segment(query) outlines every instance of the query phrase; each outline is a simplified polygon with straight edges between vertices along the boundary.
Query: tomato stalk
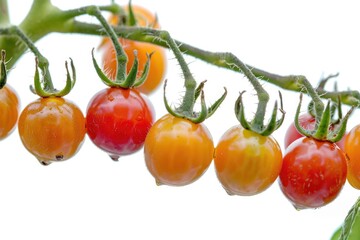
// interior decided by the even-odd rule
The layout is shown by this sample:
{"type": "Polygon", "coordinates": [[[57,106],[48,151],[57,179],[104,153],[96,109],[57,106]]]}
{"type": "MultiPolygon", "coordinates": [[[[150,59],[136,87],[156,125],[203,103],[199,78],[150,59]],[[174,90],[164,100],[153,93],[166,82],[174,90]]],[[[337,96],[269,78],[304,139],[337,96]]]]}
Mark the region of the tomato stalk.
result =
{"type": "Polygon", "coordinates": [[[49,68],[49,62],[46,57],[43,56],[35,45],[29,37],[17,26],[12,26],[7,28],[8,34],[16,36],[23,41],[28,48],[34,53],[36,65],[35,70],[34,83],[34,87],[30,85],[30,88],[34,94],[36,94],[42,97],[49,97],[53,96],[58,97],[64,96],[70,92],[75,83],[76,77],[75,72],[75,68],[72,59],[70,59],[71,67],[73,73],[71,77],[69,72],[67,62],[65,62],[65,65],[67,73],[67,79],[65,87],[61,90],[56,90],[53,85],[49,68]],[[38,68],[40,68],[41,72],[41,78],[39,73],[38,68]]]}
{"type": "Polygon", "coordinates": [[[140,77],[137,79],[138,67],[138,62],[137,53],[138,52],[134,51],[135,58],[131,69],[127,75],[126,72],[126,67],[128,60],[128,58],[124,50],[118,40],[118,38],[114,30],[102,15],[99,7],[95,6],[89,6],[78,10],[80,11],[84,11],[88,14],[96,17],[102,25],[105,31],[110,38],[112,42],[116,52],[117,70],[116,78],[114,81],[108,78],[101,69],[97,63],[94,57],[94,50],[92,50],[92,57],[94,66],[96,71],[98,75],[105,84],[111,87],[118,87],[127,88],[140,86],[146,80],[149,70],[150,64],[150,60],[152,53],[149,54],[143,71],[140,77]]]}
{"type": "Polygon", "coordinates": [[[173,52],[181,68],[184,78],[185,93],[182,99],[181,105],[173,110],[168,103],[165,95],[166,91],[166,80],[164,86],[164,101],[167,111],[171,114],[176,117],[185,118],[195,123],[200,123],[213,114],[223,101],[227,94],[226,87],[224,94],[212,104],[209,108],[206,106],[203,88],[204,86],[204,81],[198,86],[178,46],[167,31],[157,31],[158,35],[157,36],[163,40],[173,52]],[[200,112],[194,112],[194,108],[195,102],[200,94],[201,102],[201,108],[200,112]]]}
{"type": "Polygon", "coordinates": [[[330,99],[324,109],[324,105],[315,89],[311,85],[306,78],[299,79],[299,81],[305,88],[312,99],[313,104],[313,108],[315,112],[315,120],[316,120],[314,129],[310,130],[306,130],[300,125],[299,120],[300,113],[302,100],[302,92],[300,95],[300,99],[295,116],[295,120],[294,123],[296,128],[301,134],[305,136],[314,138],[318,140],[325,141],[336,142],[342,139],[346,131],[346,127],[348,119],[355,108],[357,108],[359,104],[354,104],[342,119],[341,103],[338,99],[338,109],[339,114],[338,125],[332,130],[330,127],[332,123],[332,112],[330,105],[331,101],[330,99]]]}
{"type": "Polygon", "coordinates": [[[6,58],[6,54],[5,50],[1,50],[0,63],[0,89],[1,89],[5,86],[7,79],[7,72],[5,58],[6,58]]]}

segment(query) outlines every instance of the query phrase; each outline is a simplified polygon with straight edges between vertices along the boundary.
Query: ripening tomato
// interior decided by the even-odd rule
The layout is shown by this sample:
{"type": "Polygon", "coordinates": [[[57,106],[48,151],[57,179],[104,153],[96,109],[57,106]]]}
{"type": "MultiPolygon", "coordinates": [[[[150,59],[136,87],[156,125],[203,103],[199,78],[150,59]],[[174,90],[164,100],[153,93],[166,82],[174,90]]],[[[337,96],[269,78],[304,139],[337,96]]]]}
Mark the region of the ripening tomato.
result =
{"type": "MultiPolygon", "coordinates": [[[[145,64],[147,60],[147,54],[153,53],[151,57],[149,70],[148,75],[146,81],[142,85],[136,88],[142,93],[149,94],[157,89],[160,85],[164,78],[166,70],[166,64],[167,62],[165,50],[163,48],[150,43],[140,42],[124,39],[119,39],[125,52],[128,57],[127,68],[127,72],[129,72],[131,68],[134,61],[134,50],[137,50],[137,55],[139,62],[139,66],[138,77],[140,77],[143,71],[145,64]]],[[[116,75],[117,69],[117,65],[115,51],[112,44],[107,44],[109,45],[104,46],[103,61],[103,67],[106,73],[109,78],[114,79],[116,75]]]]}
{"type": "Polygon", "coordinates": [[[85,119],[83,114],[79,108],[72,102],[61,97],[49,97],[47,98],[40,98],[26,106],[20,114],[18,125],[18,129],[21,140],[26,149],[36,157],[42,164],[46,165],[56,161],[61,161],[69,159],[77,153],[83,143],[86,131],[85,124],[85,119]]]}
{"type": "MultiPolygon", "coordinates": [[[[127,72],[129,72],[134,62],[134,50],[137,50],[137,54],[139,61],[139,66],[138,77],[142,74],[147,58],[147,54],[153,53],[151,57],[149,70],[147,80],[142,85],[137,88],[141,93],[149,94],[155,91],[160,85],[165,77],[167,62],[166,53],[163,47],[158,46],[150,43],[140,42],[119,38],[119,40],[128,58],[127,68],[127,72]]],[[[103,49],[103,67],[109,78],[114,79],[117,71],[117,65],[115,51],[113,45],[109,39],[110,38],[105,38],[99,47],[103,49]]],[[[160,27],[156,17],[148,10],[140,6],[132,6],[133,10],[138,26],[146,27],[150,27],[158,30],[160,27]]],[[[118,21],[118,16],[112,16],[109,21],[112,24],[116,25],[118,21]]],[[[127,7],[125,9],[127,12],[127,7]]]]}
{"type": "MultiPolygon", "coordinates": [[[[297,131],[294,123],[291,123],[291,124],[288,128],[285,134],[284,143],[285,148],[287,148],[291,143],[300,138],[304,136],[297,131]]],[[[308,113],[306,113],[299,116],[299,120],[300,126],[301,126],[306,130],[313,130],[315,127],[316,121],[314,117],[308,113]]],[[[344,137],[339,141],[335,143],[338,145],[344,152],[345,150],[344,143],[345,141],[345,137],[344,137]]],[[[334,130],[334,129],[336,125],[332,124],[330,126],[330,130],[334,130]]]]}
{"type": "Polygon", "coordinates": [[[15,91],[7,84],[1,89],[0,90],[0,140],[4,139],[6,137],[15,129],[18,118],[19,110],[20,106],[18,97],[15,91]]]}
{"type": "Polygon", "coordinates": [[[280,146],[272,136],[262,136],[254,132],[245,129],[239,125],[231,128],[223,134],[215,150],[214,161],[216,173],[220,182],[228,194],[233,195],[237,195],[248,196],[257,194],[263,191],[273,184],[277,178],[282,165],[282,154],[280,146]]]}
{"type": "Polygon", "coordinates": [[[337,197],[346,181],[347,169],[347,162],[345,154],[336,144],[326,141],[321,141],[307,137],[303,137],[293,142],[286,150],[283,160],[283,164],[279,176],[279,183],[282,191],[296,209],[313,208],[319,208],[331,202],[337,197]]]}
{"type": "MultiPolygon", "coordinates": [[[[294,122],[292,122],[288,128],[286,132],[284,140],[284,145],[286,149],[291,143],[300,138],[304,136],[303,135],[299,133],[295,126],[294,122]]],[[[299,120],[300,126],[304,128],[306,130],[312,130],[316,127],[315,126],[316,121],[314,117],[308,113],[306,113],[299,116],[299,120]]]]}
{"type": "Polygon", "coordinates": [[[100,91],[92,98],[88,105],[87,110],[86,121],[87,133],[92,142],[98,147],[108,153],[113,160],[117,160],[119,156],[131,154],[139,150],[143,145],[147,134],[155,119],[155,113],[152,105],[145,95],[142,94],[135,89],[127,89],[115,88],[107,88],[100,91]]]}
{"type": "Polygon", "coordinates": [[[210,133],[203,123],[196,124],[186,119],[180,118],[167,114],[154,123],[147,136],[145,142],[144,149],[146,166],[159,185],[183,186],[191,183],[197,180],[207,170],[213,159],[214,149],[213,141],[210,133]]]}
{"type": "Polygon", "coordinates": [[[348,172],[347,179],[350,185],[356,189],[360,189],[360,125],[355,125],[349,132],[346,136],[345,139],[345,151],[349,157],[348,162],[348,172]]]}

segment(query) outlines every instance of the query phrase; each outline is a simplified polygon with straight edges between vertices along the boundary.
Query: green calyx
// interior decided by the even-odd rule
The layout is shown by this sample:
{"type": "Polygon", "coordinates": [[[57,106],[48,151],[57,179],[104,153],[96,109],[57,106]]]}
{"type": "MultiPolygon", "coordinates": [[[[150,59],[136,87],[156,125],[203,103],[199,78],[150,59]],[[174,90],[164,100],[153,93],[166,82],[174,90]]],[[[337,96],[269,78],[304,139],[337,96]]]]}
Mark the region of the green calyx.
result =
{"type": "Polygon", "coordinates": [[[247,121],[245,116],[244,105],[242,100],[243,90],[239,96],[235,103],[235,114],[238,120],[242,126],[246,129],[257,133],[263,136],[268,136],[270,135],[281,126],[284,120],[285,114],[285,110],[284,112],[283,107],[282,96],[279,91],[280,105],[280,109],[276,100],[275,102],[270,119],[268,124],[264,124],[265,107],[263,108],[261,106],[262,102],[259,102],[257,114],[261,108],[264,109],[263,113],[261,117],[256,114],[252,121],[247,121]],[[277,115],[278,111],[281,111],[281,116],[278,120],[277,115]]]}
{"type": "Polygon", "coordinates": [[[206,104],[203,88],[206,81],[201,82],[196,88],[195,91],[187,91],[187,95],[186,93],[182,100],[182,104],[174,109],[172,109],[167,100],[166,95],[166,88],[167,82],[165,79],[164,88],[164,96],[163,94],[165,106],[169,113],[176,117],[183,118],[187,119],[194,123],[200,123],[214,114],[225,98],[227,94],[226,87],[224,92],[222,96],[218,99],[208,108],[206,104]],[[193,110],[195,103],[200,95],[200,111],[197,112],[193,110]]]}
{"type": "MultiPolygon", "coordinates": [[[[299,104],[296,111],[294,123],[296,128],[302,135],[313,138],[318,140],[325,141],[336,142],[342,139],[346,131],[347,122],[351,114],[357,106],[357,105],[352,106],[345,116],[342,118],[341,110],[339,112],[339,118],[334,122],[332,119],[333,113],[331,105],[331,100],[328,101],[325,108],[319,118],[316,114],[315,120],[316,118],[315,128],[312,130],[307,130],[302,127],[299,122],[299,119],[303,94],[301,92],[299,104]]],[[[338,108],[341,109],[341,100],[337,104],[338,108]]]]}
{"type": "Polygon", "coordinates": [[[105,31],[110,38],[113,44],[116,53],[117,71],[116,78],[113,80],[109,79],[99,66],[94,56],[94,49],[92,49],[92,60],[96,71],[103,83],[111,87],[131,88],[139,86],[144,83],[147,77],[149,71],[150,65],[150,61],[152,53],[147,55],[147,60],[144,67],[143,71],[139,78],[137,78],[138,74],[138,67],[139,63],[137,55],[137,51],[134,51],[135,58],[131,69],[127,75],[126,71],[127,71],[126,65],[127,67],[128,58],[122,47],[114,30],[102,15],[99,8],[96,6],[90,6],[86,9],[88,14],[96,17],[104,28],[105,31]]]}
{"type": "Polygon", "coordinates": [[[1,89],[5,86],[7,79],[7,73],[6,64],[5,60],[6,54],[5,50],[1,50],[0,63],[0,89],[1,89]]]}
{"type": "Polygon", "coordinates": [[[67,61],[65,62],[65,66],[67,74],[66,84],[64,88],[60,90],[55,89],[52,83],[50,74],[49,69],[49,65],[48,61],[44,58],[35,58],[36,65],[35,70],[34,82],[34,86],[30,86],[30,90],[35,94],[39,95],[41,97],[62,97],[66,95],[70,92],[74,85],[76,81],[76,74],[74,65],[72,60],[70,57],[70,64],[72,72],[72,75],[70,74],[67,61]]]}
{"type": "MultiPolygon", "coordinates": [[[[134,62],[128,74],[125,74],[126,69],[126,65],[120,64],[119,61],[122,57],[118,55],[117,59],[118,69],[116,77],[114,80],[112,80],[106,76],[106,75],[99,66],[94,56],[94,48],[92,51],[92,58],[95,69],[99,77],[103,82],[105,84],[110,87],[115,87],[128,88],[137,87],[143,84],[147,78],[149,72],[150,66],[150,60],[153,53],[147,54],[147,60],[141,75],[137,79],[138,73],[138,67],[139,63],[136,49],[134,52],[135,57],[134,62]],[[122,68],[122,70],[119,69],[122,68]]],[[[127,63],[127,56],[126,61],[127,63]]]]}

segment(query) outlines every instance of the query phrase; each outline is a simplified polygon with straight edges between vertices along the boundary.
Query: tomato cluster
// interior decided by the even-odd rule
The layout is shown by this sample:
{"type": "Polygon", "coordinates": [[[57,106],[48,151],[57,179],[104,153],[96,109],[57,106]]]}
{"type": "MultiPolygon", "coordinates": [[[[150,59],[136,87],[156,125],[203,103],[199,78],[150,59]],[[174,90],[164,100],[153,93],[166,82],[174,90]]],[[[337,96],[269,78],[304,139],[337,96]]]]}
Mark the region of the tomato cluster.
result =
{"type": "MultiPolygon", "coordinates": [[[[126,88],[115,86],[108,87],[96,93],[89,102],[85,116],[75,104],[60,96],[50,96],[42,97],[27,105],[19,115],[19,98],[9,84],[0,89],[0,140],[11,134],[18,122],[18,130],[23,146],[44,165],[69,159],[79,151],[86,134],[97,147],[107,153],[113,160],[117,160],[120,156],[132,154],[143,148],[146,166],[158,185],[184,186],[193,183],[205,173],[213,161],[216,175],[220,183],[228,194],[246,196],[258,194],[266,190],[278,179],[280,188],[286,197],[297,209],[322,207],[335,199],[339,194],[347,179],[354,188],[360,189],[360,125],[355,127],[338,143],[306,137],[299,133],[293,123],[288,129],[285,136],[285,150],[284,155],[277,141],[270,135],[265,136],[238,125],[231,128],[222,135],[216,146],[208,129],[203,123],[195,123],[189,119],[170,114],[165,115],[156,121],[154,108],[147,96],[158,88],[163,80],[166,69],[166,56],[163,48],[149,43],[142,43],[126,39],[118,39],[128,58],[127,73],[131,72],[132,64],[136,56],[139,61],[138,78],[145,70],[149,53],[152,53],[150,67],[145,83],[139,86],[126,88]]],[[[103,66],[109,78],[116,82],[118,62],[112,43],[105,37],[101,45],[103,53],[103,66]]],[[[160,28],[156,17],[141,7],[132,6],[138,26],[160,28]]],[[[299,123],[305,130],[314,130],[317,123],[315,118],[308,113],[299,117],[299,123]]],[[[123,24],[117,16],[112,16],[110,22],[114,24],[123,24]]],[[[330,130],[335,129],[337,125],[330,125],[330,130]]]]}

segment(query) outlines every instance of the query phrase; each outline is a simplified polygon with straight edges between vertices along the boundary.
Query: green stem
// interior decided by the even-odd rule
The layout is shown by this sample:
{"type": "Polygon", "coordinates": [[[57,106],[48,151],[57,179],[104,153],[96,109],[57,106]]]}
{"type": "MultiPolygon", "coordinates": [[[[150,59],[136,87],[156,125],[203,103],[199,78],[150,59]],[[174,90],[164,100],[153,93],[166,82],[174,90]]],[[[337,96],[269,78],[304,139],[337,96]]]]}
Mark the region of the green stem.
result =
{"type": "Polygon", "coordinates": [[[0,0],[0,27],[5,27],[9,25],[10,23],[9,13],[8,9],[8,5],[7,0],[0,0]]]}
{"type": "Polygon", "coordinates": [[[319,96],[319,95],[310,83],[305,77],[299,77],[299,83],[303,85],[314,103],[315,116],[317,121],[319,121],[323,114],[324,109],[324,105],[319,96]]]}
{"type": "Polygon", "coordinates": [[[184,85],[186,90],[183,99],[183,101],[180,107],[182,111],[191,115],[192,114],[195,100],[195,96],[196,86],[197,84],[179,48],[179,47],[175,41],[171,38],[169,33],[165,31],[160,31],[162,32],[157,32],[159,37],[165,41],[170,49],[172,50],[182,70],[183,75],[185,80],[184,85]]]}
{"type": "Polygon", "coordinates": [[[118,36],[116,34],[114,30],[102,15],[100,9],[96,6],[89,6],[84,8],[78,9],[84,11],[88,14],[96,17],[97,18],[112,41],[113,44],[116,52],[118,68],[117,66],[117,75],[116,79],[125,79],[126,77],[126,66],[128,59],[126,54],[119,42],[118,40],[118,36]]]}
{"type": "Polygon", "coordinates": [[[49,68],[49,63],[47,59],[43,56],[35,45],[20,28],[16,26],[11,26],[13,27],[9,27],[9,32],[11,35],[15,35],[24,42],[27,47],[33,52],[36,57],[37,61],[37,66],[43,71],[44,81],[44,85],[46,90],[54,91],[54,87],[52,82],[50,73],[49,68]]]}

